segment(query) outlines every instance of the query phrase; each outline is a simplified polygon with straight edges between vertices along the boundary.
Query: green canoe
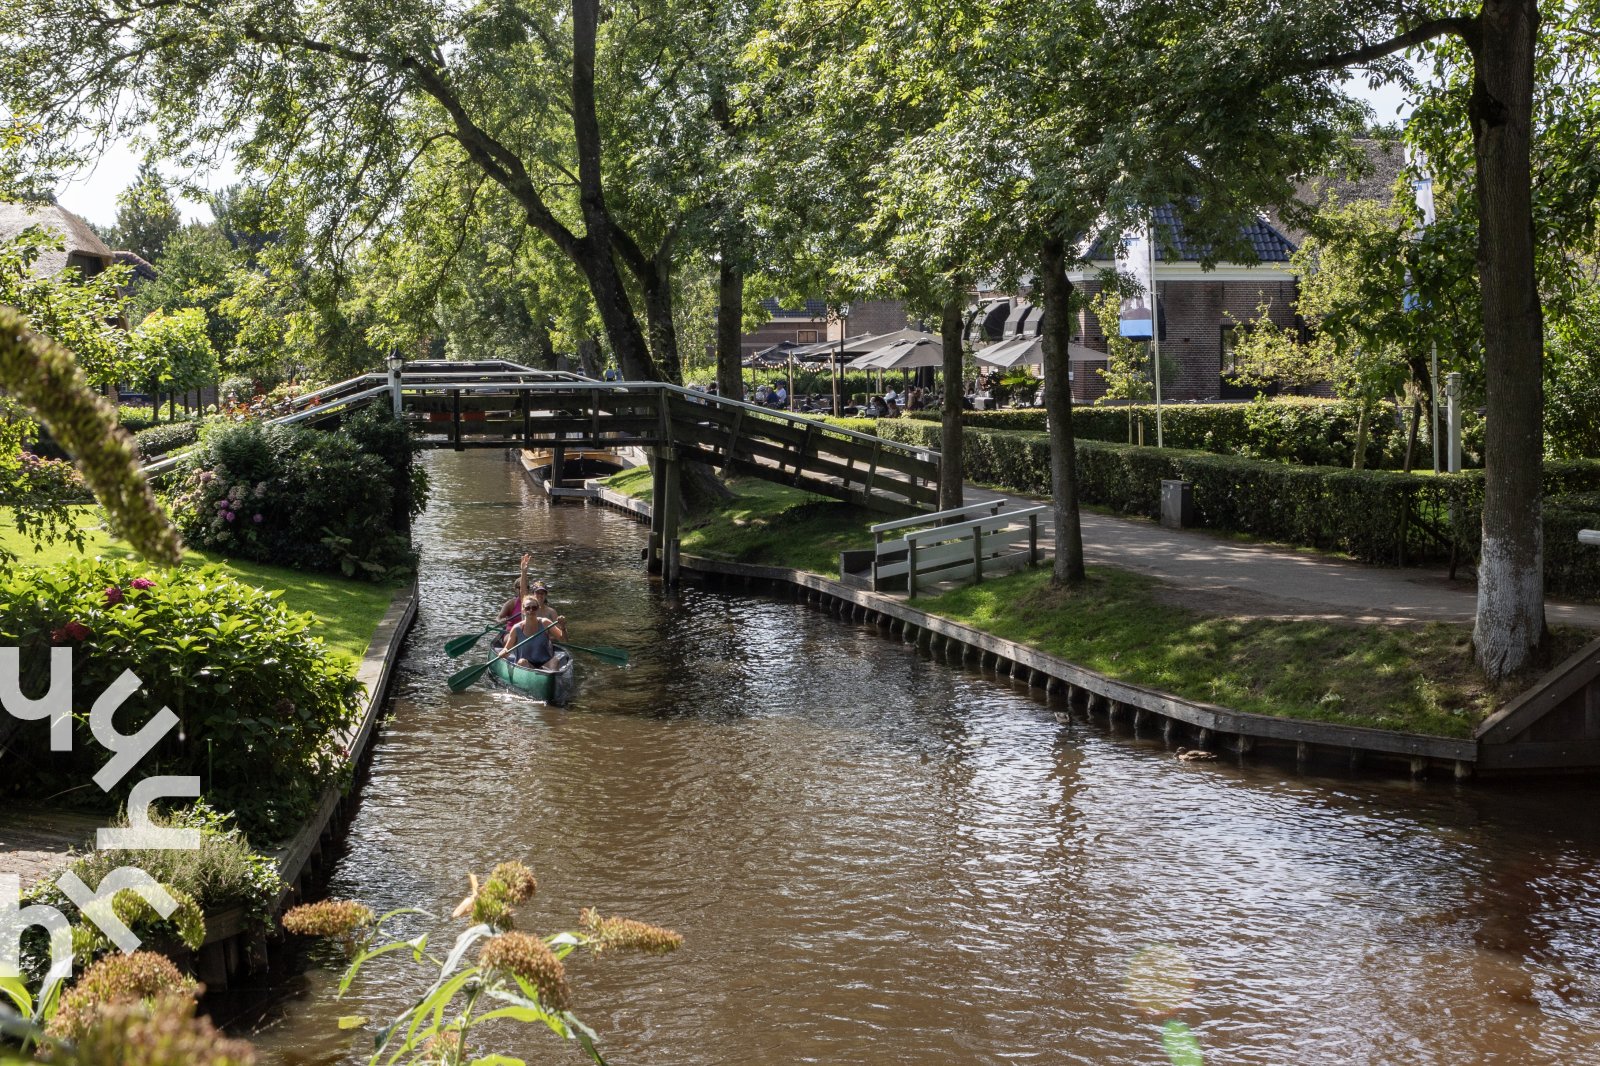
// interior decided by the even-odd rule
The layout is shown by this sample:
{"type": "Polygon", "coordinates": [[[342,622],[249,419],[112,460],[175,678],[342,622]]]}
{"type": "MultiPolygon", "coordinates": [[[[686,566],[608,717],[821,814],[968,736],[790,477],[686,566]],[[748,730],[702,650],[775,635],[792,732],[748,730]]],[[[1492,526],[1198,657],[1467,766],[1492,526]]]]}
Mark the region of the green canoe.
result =
{"type": "Polygon", "coordinates": [[[574,667],[573,658],[565,649],[557,648],[555,663],[541,669],[513,665],[508,659],[495,659],[490,668],[493,676],[510,687],[534,699],[554,705],[564,705],[570,698],[573,689],[574,667]]]}

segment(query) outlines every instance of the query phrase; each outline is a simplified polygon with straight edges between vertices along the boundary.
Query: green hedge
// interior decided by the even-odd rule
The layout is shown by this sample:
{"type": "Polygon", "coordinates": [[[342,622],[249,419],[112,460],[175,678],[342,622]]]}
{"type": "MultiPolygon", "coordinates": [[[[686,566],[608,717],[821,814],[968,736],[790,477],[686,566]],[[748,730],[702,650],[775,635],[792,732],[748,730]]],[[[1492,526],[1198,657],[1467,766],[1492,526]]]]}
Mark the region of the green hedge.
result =
{"type": "MultiPolygon", "coordinates": [[[[1163,405],[1162,412],[1163,439],[1167,447],[1314,466],[1352,466],[1359,414],[1352,404],[1315,398],[1293,397],[1235,403],[1163,405]]],[[[1371,469],[1403,467],[1407,429],[1396,424],[1393,407],[1381,404],[1371,417],[1365,465],[1371,469]]],[[[1126,444],[1129,439],[1129,406],[1078,406],[1072,411],[1076,438],[1126,444]]],[[[1045,431],[1047,418],[1042,408],[963,413],[964,424],[977,428],[1019,431],[1045,431]]],[[[1131,410],[1135,422],[1143,419],[1145,444],[1155,444],[1155,406],[1135,404],[1131,410]]],[[[1432,458],[1426,424],[1422,425],[1413,462],[1421,466],[1432,458]]],[[[1477,452],[1469,440],[1465,458],[1469,466],[1477,464],[1477,452]]],[[[938,412],[916,412],[913,417],[937,420],[938,412]]]]}
{"type": "Polygon", "coordinates": [[[199,424],[195,422],[182,422],[155,426],[134,433],[135,444],[140,457],[147,460],[162,456],[169,452],[196,443],[199,435],[199,424]]]}
{"type": "MultiPolygon", "coordinates": [[[[1481,518],[1483,473],[1477,470],[1449,476],[1292,465],[1210,453],[1081,440],[1075,442],[1080,500],[1151,518],[1159,514],[1161,481],[1172,477],[1192,483],[1197,523],[1206,528],[1245,533],[1286,543],[1344,552],[1366,562],[1389,565],[1449,558],[1453,543],[1475,558],[1481,518]]],[[[1589,596],[1600,594],[1600,550],[1576,544],[1577,528],[1600,528],[1600,512],[1587,493],[1600,493],[1600,461],[1547,462],[1545,484],[1550,500],[1545,513],[1546,589],[1554,595],[1589,596]]],[[[963,440],[963,463],[970,480],[1037,495],[1050,495],[1049,443],[1046,434],[967,428],[963,440]]],[[[877,430],[884,438],[938,448],[938,427],[924,420],[880,420],[877,430]]]]}

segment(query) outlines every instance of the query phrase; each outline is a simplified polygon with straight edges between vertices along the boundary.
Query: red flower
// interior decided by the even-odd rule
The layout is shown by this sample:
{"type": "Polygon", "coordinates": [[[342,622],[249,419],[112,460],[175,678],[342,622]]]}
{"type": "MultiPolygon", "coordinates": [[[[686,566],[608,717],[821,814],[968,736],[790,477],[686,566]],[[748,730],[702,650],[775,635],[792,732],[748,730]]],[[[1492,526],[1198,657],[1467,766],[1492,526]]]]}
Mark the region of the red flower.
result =
{"type": "Polygon", "coordinates": [[[89,636],[91,631],[81,622],[75,620],[58,629],[51,632],[51,640],[58,643],[68,640],[81,641],[89,636]]]}
{"type": "Polygon", "coordinates": [[[106,589],[104,595],[108,606],[114,606],[123,602],[124,596],[122,591],[119,587],[113,586],[106,589]]]}
{"type": "Polygon", "coordinates": [[[154,582],[147,578],[140,577],[133,579],[130,583],[132,588],[140,590],[146,590],[154,587],[154,582]]]}

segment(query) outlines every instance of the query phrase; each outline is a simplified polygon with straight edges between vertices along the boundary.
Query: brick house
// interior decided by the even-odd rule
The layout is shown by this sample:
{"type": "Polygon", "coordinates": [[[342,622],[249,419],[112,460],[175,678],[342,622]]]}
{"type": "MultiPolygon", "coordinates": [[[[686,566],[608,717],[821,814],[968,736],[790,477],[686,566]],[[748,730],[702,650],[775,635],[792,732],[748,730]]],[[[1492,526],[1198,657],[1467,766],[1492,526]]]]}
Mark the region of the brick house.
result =
{"type": "MultiPolygon", "coordinates": [[[[1160,346],[1163,362],[1175,367],[1163,381],[1164,402],[1199,402],[1248,398],[1258,391],[1227,383],[1236,324],[1256,320],[1261,304],[1270,304],[1269,319],[1280,325],[1295,324],[1296,281],[1288,266],[1295,245],[1277,228],[1260,217],[1243,231],[1258,256],[1255,263],[1220,263],[1212,270],[1202,270],[1197,251],[1189,242],[1174,212],[1169,209],[1155,212],[1155,226],[1160,236],[1155,274],[1159,311],[1160,346]]],[[[975,342],[1040,333],[1041,310],[1022,299],[988,301],[976,311],[970,335],[975,342]]],[[[1106,392],[1104,379],[1094,371],[1105,363],[1075,361],[1072,387],[1074,402],[1091,403],[1106,392]]],[[[1091,262],[1068,273],[1071,281],[1086,296],[1100,291],[1099,273],[1114,266],[1111,258],[1098,247],[1090,251],[1091,262]]],[[[1087,308],[1077,313],[1070,340],[1095,351],[1107,352],[1105,329],[1087,308]]]]}
{"type": "MultiPolygon", "coordinates": [[[[784,341],[802,345],[840,338],[840,321],[830,316],[825,300],[806,300],[800,308],[783,308],[775,298],[761,300],[761,306],[770,317],[766,323],[741,337],[741,355],[746,356],[784,341]]],[[[907,327],[908,321],[903,301],[867,300],[852,303],[850,316],[846,324],[850,336],[892,332],[907,327]]]]}

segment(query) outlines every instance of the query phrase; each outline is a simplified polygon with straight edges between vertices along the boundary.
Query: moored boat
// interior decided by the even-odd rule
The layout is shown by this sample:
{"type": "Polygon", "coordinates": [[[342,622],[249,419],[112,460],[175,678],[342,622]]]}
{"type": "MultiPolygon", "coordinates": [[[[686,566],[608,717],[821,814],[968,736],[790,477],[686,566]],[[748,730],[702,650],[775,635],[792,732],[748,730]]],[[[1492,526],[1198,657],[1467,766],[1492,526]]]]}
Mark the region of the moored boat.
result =
{"type": "Polygon", "coordinates": [[[503,658],[495,659],[490,668],[491,674],[506,685],[534,699],[554,705],[564,705],[571,697],[574,680],[574,664],[572,655],[565,649],[557,647],[555,663],[542,668],[518,666],[503,658]]]}

